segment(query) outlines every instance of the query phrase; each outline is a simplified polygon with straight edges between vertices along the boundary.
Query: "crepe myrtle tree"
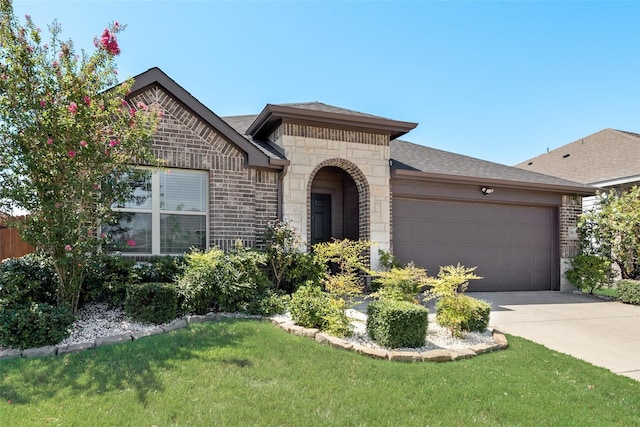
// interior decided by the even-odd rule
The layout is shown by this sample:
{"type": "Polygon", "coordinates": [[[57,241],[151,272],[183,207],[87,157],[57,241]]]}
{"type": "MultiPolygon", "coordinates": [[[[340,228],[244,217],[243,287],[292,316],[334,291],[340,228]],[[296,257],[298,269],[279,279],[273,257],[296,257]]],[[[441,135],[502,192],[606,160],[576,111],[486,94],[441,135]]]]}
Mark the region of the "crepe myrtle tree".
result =
{"type": "Polygon", "coordinates": [[[127,199],[131,192],[129,182],[136,175],[135,164],[159,165],[149,146],[161,112],[140,102],[134,105],[127,99],[133,80],[118,84],[114,58],[120,53],[116,35],[125,28],[116,22],[110,24],[94,42],[95,49],[90,53],[75,51],[72,41],[62,41],[60,26],[55,22],[49,26],[49,42],[44,42],[42,32],[27,14],[23,23],[14,15],[11,0],[0,0],[0,212],[27,211],[27,219],[15,223],[22,238],[50,256],[59,280],[57,295],[58,305],[68,305],[76,312],[87,258],[100,249],[101,227],[112,215],[111,206],[127,199]]]}
{"type": "Polygon", "coordinates": [[[608,260],[616,266],[622,279],[640,279],[640,186],[635,186],[630,189],[620,192],[613,190],[601,193],[597,196],[595,208],[581,216],[578,223],[578,227],[582,241],[581,252],[585,255],[595,255],[608,260]]]}

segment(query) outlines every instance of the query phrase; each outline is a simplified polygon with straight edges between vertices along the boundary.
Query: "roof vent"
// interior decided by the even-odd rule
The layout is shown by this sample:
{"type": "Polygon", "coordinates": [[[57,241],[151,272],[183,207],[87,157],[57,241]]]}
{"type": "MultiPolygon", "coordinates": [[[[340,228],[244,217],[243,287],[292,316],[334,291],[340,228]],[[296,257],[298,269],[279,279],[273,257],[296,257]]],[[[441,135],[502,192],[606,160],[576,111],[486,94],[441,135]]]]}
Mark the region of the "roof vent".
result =
{"type": "Polygon", "coordinates": [[[563,155],[563,158],[567,158],[571,155],[570,154],[567,154],[563,155]]]}
{"type": "Polygon", "coordinates": [[[529,162],[528,164],[529,166],[533,164],[533,162],[529,162]]]}

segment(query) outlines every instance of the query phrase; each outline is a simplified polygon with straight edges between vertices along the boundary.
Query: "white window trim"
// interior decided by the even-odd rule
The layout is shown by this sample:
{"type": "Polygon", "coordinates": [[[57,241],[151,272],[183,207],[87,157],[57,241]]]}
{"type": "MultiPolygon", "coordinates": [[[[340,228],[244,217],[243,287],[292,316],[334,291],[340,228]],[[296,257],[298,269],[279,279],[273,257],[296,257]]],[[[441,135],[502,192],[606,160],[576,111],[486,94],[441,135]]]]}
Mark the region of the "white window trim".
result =
{"type": "Polygon", "coordinates": [[[144,252],[132,252],[120,251],[123,256],[150,256],[159,255],[163,256],[168,255],[174,256],[184,254],[180,252],[161,253],[161,242],[160,233],[161,227],[160,218],[162,214],[170,214],[200,216],[204,216],[206,233],[205,240],[205,250],[209,249],[210,231],[209,194],[209,175],[208,171],[201,170],[173,168],[155,169],[147,167],[141,167],[137,169],[151,171],[151,196],[152,204],[150,209],[144,208],[111,208],[115,212],[138,213],[151,214],[151,227],[152,249],[150,253],[144,252]],[[206,184],[205,199],[204,203],[205,209],[204,213],[199,211],[187,211],[161,210],[160,203],[161,199],[160,194],[160,172],[165,172],[168,171],[174,171],[178,173],[186,173],[197,174],[206,176],[206,184]]]}

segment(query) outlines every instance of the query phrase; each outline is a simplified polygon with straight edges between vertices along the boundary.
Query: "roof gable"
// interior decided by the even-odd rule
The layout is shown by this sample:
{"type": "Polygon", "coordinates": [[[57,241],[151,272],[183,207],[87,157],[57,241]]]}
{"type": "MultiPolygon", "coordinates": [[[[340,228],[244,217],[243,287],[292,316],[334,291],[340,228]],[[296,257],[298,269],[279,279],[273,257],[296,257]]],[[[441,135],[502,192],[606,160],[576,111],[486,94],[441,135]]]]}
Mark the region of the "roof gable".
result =
{"type": "Polygon", "coordinates": [[[133,97],[137,94],[155,85],[161,86],[166,91],[188,109],[214,128],[225,138],[234,144],[241,150],[247,154],[247,161],[250,166],[267,167],[271,164],[269,156],[236,131],[236,130],[218,116],[158,68],[154,67],[134,77],[134,83],[129,96],[133,97]]]}
{"type": "Polygon", "coordinates": [[[275,126],[284,119],[299,120],[333,126],[342,126],[379,131],[381,133],[390,135],[390,139],[394,139],[405,134],[416,127],[417,123],[398,121],[316,102],[285,104],[267,104],[246,131],[248,135],[258,138],[268,135],[275,126]]]}
{"type": "Polygon", "coordinates": [[[602,183],[640,175],[640,134],[612,129],[605,129],[598,132],[565,145],[520,163],[514,166],[523,169],[543,173],[586,184],[602,183]]]}

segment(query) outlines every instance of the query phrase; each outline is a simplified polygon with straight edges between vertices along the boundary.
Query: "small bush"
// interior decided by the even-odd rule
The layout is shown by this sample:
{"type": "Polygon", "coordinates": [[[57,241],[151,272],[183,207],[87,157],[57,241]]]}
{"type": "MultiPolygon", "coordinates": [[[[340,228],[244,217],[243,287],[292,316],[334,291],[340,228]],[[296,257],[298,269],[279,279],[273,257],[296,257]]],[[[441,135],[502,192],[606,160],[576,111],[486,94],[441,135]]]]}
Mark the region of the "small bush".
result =
{"type": "Polygon", "coordinates": [[[566,272],[565,276],[569,282],[581,290],[586,291],[591,294],[603,285],[611,282],[611,262],[605,258],[593,255],[589,255],[579,254],[570,260],[572,269],[566,272]]]}
{"type": "Polygon", "coordinates": [[[40,253],[33,253],[17,258],[10,258],[0,262],[0,306],[8,306],[29,305],[33,303],[40,303],[52,305],[57,305],[57,295],[58,279],[48,257],[40,253]]]}
{"type": "Polygon", "coordinates": [[[414,348],[425,346],[428,323],[428,310],[423,306],[408,302],[402,301],[384,300],[372,301],[367,308],[367,330],[370,337],[380,345],[389,348],[401,348],[403,347],[414,348]]]}
{"type": "Polygon", "coordinates": [[[177,286],[182,311],[199,314],[205,314],[211,310],[235,312],[248,312],[251,304],[262,292],[269,287],[269,283],[263,271],[265,255],[253,250],[238,247],[226,253],[220,249],[213,248],[205,252],[198,251],[185,255],[186,263],[183,273],[178,277],[177,286]]]}
{"type": "Polygon", "coordinates": [[[489,320],[491,308],[490,304],[485,301],[476,299],[466,295],[458,294],[458,295],[442,297],[436,304],[436,320],[438,324],[450,330],[453,336],[460,337],[466,332],[476,331],[479,332],[486,330],[489,320]]]}
{"type": "Polygon", "coordinates": [[[86,276],[83,282],[80,298],[80,306],[92,302],[105,302],[112,306],[120,307],[124,305],[126,298],[128,286],[138,281],[134,273],[136,266],[136,261],[132,258],[116,254],[99,253],[91,257],[87,262],[86,276]]]}
{"type": "Polygon", "coordinates": [[[309,283],[302,286],[291,296],[291,300],[289,304],[289,309],[292,319],[295,324],[308,328],[317,328],[323,330],[326,326],[326,321],[325,316],[330,310],[330,296],[319,287],[309,283]]]}
{"type": "Polygon", "coordinates": [[[424,293],[427,299],[438,298],[442,298],[455,296],[460,293],[464,293],[468,287],[470,280],[478,280],[483,278],[474,274],[477,267],[467,268],[459,263],[455,266],[451,265],[445,266],[441,266],[437,278],[428,278],[428,285],[432,287],[424,293]]]}
{"type": "Polygon", "coordinates": [[[616,285],[617,291],[617,299],[623,302],[636,305],[640,305],[640,280],[630,280],[627,279],[623,280],[619,280],[616,285]]]}
{"type": "Polygon", "coordinates": [[[75,318],[67,306],[55,307],[48,304],[39,304],[33,303],[28,305],[16,306],[0,306],[0,344],[4,346],[21,349],[39,347],[57,344],[69,336],[75,318]]]}
{"type": "Polygon", "coordinates": [[[177,277],[184,267],[185,261],[184,256],[152,256],[146,261],[135,264],[131,272],[132,281],[136,283],[146,283],[159,282],[166,283],[175,282],[177,277]]]}
{"type": "Polygon", "coordinates": [[[342,337],[351,336],[353,332],[353,327],[345,312],[346,307],[346,303],[344,300],[337,298],[329,298],[329,303],[323,315],[324,324],[321,329],[328,334],[338,337],[342,337]]]}
{"type": "Polygon", "coordinates": [[[267,290],[260,296],[249,303],[248,312],[251,314],[266,316],[270,316],[279,314],[283,314],[287,311],[290,299],[290,295],[277,292],[269,289],[267,290]]]}
{"type": "Polygon", "coordinates": [[[178,306],[178,301],[177,292],[174,284],[170,283],[142,283],[129,286],[125,304],[125,312],[132,320],[145,323],[150,323],[159,324],[168,322],[176,318],[178,306]]]}
{"type": "Polygon", "coordinates": [[[425,269],[417,268],[413,263],[409,263],[406,267],[402,268],[394,267],[387,271],[378,272],[377,276],[374,280],[378,290],[372,295],[377,298],[398,301],[416,302],[416,296],[427,284],[427,275],[425,269]]]}

